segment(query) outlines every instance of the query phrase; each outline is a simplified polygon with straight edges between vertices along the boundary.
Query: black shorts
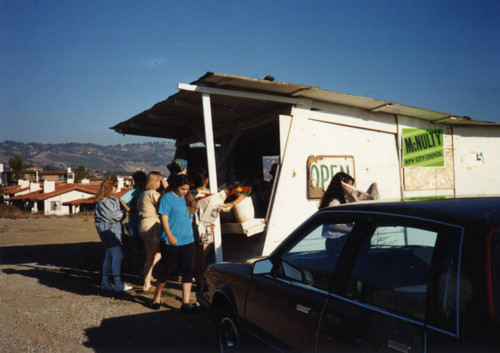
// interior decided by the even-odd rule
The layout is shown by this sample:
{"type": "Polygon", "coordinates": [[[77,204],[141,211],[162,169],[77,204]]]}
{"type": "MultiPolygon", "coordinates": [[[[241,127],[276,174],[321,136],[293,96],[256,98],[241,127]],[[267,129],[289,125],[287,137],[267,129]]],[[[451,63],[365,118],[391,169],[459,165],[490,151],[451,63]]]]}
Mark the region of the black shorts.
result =
{"type": "Polygon", "coordinates": [[[195,250],[194,243],[178,246],[168,245],[161,241],[160,242],[160,247],[161,259],[157,266],[155,273],[158,282],[162,283],[166,283],[169,278],[172,274],[177,264],[179,265],[179,273],[182,277],[182,283],[191,283],[192,281],[194,270],[194,252],[195,250]]]}

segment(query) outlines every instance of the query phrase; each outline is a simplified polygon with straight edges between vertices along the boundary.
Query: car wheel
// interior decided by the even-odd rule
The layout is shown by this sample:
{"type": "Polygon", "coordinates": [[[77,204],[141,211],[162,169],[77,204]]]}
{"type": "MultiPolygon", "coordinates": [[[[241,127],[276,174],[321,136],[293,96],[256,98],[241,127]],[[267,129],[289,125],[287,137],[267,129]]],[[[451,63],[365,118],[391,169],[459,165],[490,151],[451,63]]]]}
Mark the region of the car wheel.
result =
{"type": "Polygon", "coordinates": [[[234,352],[240,352],[241,348],[240,331],[237,324],[235,317],[231,309],[225,307],[219,318],[218,335],[219,350],[221,353],[234,352]]]}

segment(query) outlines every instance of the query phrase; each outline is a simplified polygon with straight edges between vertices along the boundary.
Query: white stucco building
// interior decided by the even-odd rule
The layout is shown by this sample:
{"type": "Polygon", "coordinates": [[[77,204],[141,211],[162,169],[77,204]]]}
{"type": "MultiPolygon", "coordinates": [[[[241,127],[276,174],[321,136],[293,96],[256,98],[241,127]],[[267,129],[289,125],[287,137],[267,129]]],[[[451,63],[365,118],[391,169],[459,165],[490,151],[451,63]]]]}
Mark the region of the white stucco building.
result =
{"type": "MultiPolygon", "coordinates": [[[[176,156],[188,159],[192,171],[199,165],[209,170],[211,191],[216,192],[218,186],[236,181],[254,183],[263,177],[263,164],[266,157],[277,157],[278,167],[268,204],[256,207],[264,211],[257,216],[264,224],[257,253],[268,254],[294,229],[317,209],[323,191],[337,171],[345,171],[355,178],[357,188],[364,189],[376,181],[381,200],[409,200],[423,198],[445,198],[500,194],[500,185],[497,180],[500,169],[500,124],[473,120],[467,117],[412,107],[397,103],[324,90],[317,87],[214,73],[208,73],[190,84],[178,83],[179,92],[111,128],[119,133],[175,139],[177,148],[176,156]]],[[[215,241],[218,260],[222,259],[220,239],[215,241]]],[[[235,232],[236,226],[225,227],[223,223],[217,230],[235,232]]]]}

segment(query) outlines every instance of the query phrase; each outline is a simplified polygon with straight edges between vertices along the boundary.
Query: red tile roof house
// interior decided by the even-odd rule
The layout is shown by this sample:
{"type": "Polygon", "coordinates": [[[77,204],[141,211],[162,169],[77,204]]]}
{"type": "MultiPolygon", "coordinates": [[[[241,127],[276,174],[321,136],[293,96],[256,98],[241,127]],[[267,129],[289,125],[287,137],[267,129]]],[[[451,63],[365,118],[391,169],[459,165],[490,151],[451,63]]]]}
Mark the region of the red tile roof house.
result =
{"type": "Polygon", "coordinates": [[[36,191],[41,189],[40,183],[36,182],[30,182],[26,180],[20,180],[17,185],[8,186],[2,187],[2,191],[6,200],[10,197],[21,195],[36,191]]]}
{"type": "MultiPolygon", "coordinates": [[[[38,168],[26,169],[24,172],[25,175],[24,180],[37,182],[44,181],[56,181],[72,183],[74,180],[75,176],[70,167],[68,167],[67,170],[45,171],[38,168]]],[[[14,173],[13,169],[5,169],[4,163],[0,163],[0,184],[7,186],[11,185],[16,182],[13,177],[14,173]]]]}
{"type": "MultiPolygon", "coordinates": [[[[46,215],[67,215],[84,211],[89,211],[93,210],[94,206],[93,202],[100,184],[80,183],[67,183],[51,181],[45,181],[41,183],[30,182],[29,188],[23,187],[25,183],[21,182],[17,187],[9,187],[4,189],[5,201],[25,211],[35,212],[42,212],[46,215]]],[[[117,195],[119,197],[129,190],[128,188],[121,188],[117,195]]]]}

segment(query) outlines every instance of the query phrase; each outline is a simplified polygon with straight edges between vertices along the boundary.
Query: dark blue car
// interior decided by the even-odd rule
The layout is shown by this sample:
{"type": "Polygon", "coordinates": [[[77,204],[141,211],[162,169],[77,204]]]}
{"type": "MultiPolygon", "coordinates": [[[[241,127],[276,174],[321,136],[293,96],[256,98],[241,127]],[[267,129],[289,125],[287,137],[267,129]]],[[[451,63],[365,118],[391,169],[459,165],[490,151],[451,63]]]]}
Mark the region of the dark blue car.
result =
{"type": "Polygon", "coordinates": [[[267,258],[213,264],[206,271],[198,301],[216,317],[221,351],[255,348],[255,341],[279,351],[318,352],[459,352],[500,351],[500,197],[419,202],[348,204],[318,211],[297,229],[267,258]]]}

